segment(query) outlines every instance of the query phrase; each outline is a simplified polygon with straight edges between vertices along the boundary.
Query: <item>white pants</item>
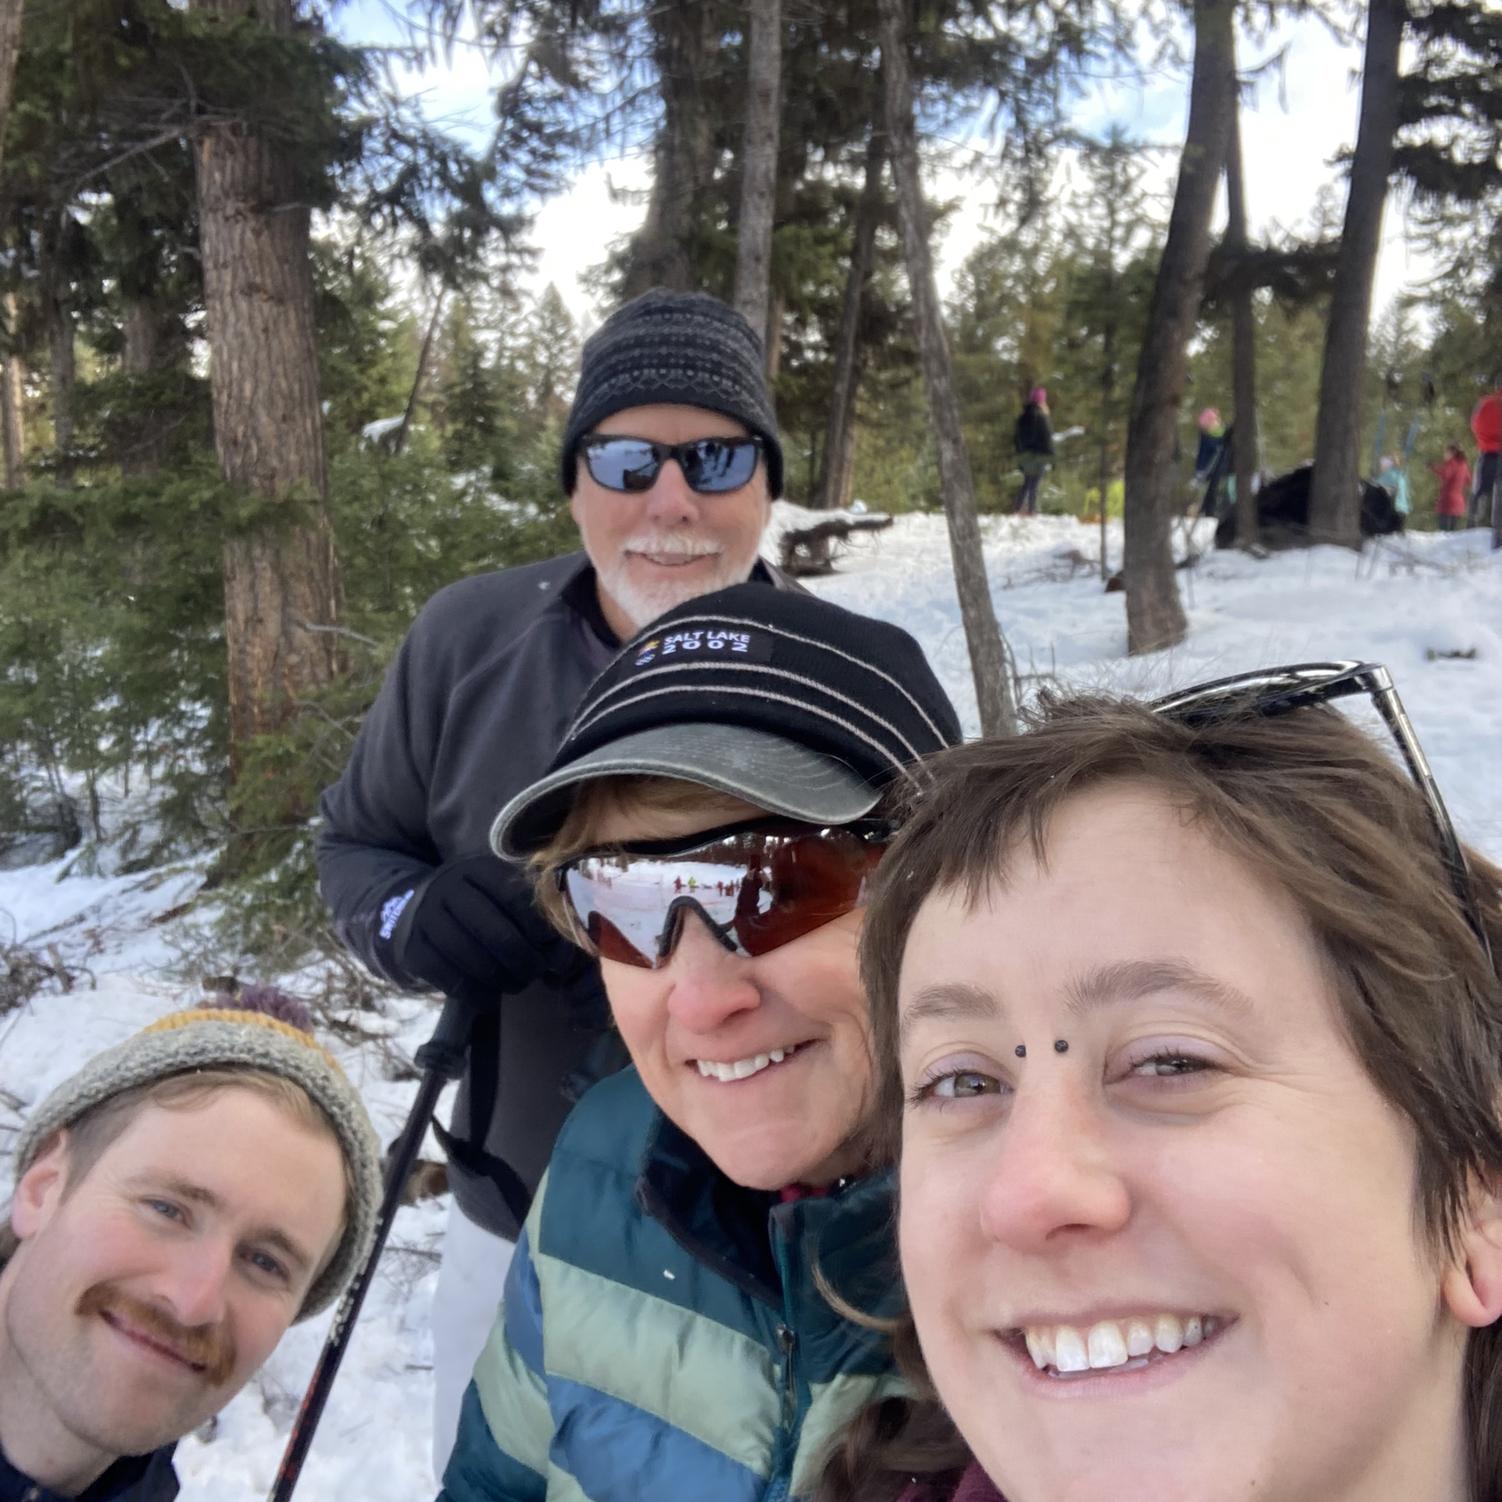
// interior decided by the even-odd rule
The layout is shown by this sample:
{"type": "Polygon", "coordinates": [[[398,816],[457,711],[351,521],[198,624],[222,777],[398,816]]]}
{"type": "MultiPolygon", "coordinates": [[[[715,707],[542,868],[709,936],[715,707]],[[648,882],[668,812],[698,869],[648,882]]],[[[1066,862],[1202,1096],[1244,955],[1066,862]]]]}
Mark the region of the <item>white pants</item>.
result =
{"type": "Polygon", "coordinates": [[[479,1355],[489,1335],[502,1299],[504,1284],[516,1244],[487,1231],[468,1219],[454,1202],[450,1210],[432,1312],[434,1396],[433,1450],[435,1477],[440,1483],[456,1438],[463,1399],[479,1355]]]}

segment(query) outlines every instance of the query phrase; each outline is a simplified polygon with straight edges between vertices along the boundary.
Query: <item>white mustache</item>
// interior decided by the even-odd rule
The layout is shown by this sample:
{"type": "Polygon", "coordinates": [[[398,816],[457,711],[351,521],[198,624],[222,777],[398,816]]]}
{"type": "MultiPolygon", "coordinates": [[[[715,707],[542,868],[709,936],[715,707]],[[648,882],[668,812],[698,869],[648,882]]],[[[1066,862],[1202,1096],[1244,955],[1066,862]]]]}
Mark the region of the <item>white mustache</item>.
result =
{"type": "Polygon", "coordinates": [[[639,535],[629,539],[621,546],[624,553],[641,553],[665,556],[697,557],[718,555],[724,550],[713,541],[697,539],[680,534],[639,535]]]}

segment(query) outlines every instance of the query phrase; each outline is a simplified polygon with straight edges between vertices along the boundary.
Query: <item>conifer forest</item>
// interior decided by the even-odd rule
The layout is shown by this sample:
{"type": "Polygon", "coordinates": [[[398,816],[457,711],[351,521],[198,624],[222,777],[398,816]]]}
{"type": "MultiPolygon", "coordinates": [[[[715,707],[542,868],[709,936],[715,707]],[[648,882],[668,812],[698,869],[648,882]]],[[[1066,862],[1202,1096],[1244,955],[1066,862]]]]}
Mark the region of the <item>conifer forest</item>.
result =
{"type": "MultiPolygon", "coordinates": [[[[1042,503],[1056,512],[1123,524],[1124,649],[1147,654],[1175,645],[1188,629],[1172,548],[1204,407],[1235,424],[1234,494],[1310,460],[1309,540],[1359,548],[1359,486],[1385,452],[1401,453],[1416,494],[1410,528],[1433,526],[1428,467],[1469,434],[1470,409],[1502,367],[1502,9],[1473,0],[391,0],[380,19],[320,0],[0,0],[0,857],[111,844],[143,868],[208,848],[235,954],[281,970],[320,950],[363,985],[324,925],[312,876],[310,822],[318,791],[336,777],[389,658],[423,600],[449,580],[575,547],[556,462],[582,340],[616,302],[656,285],[716,292],[762,329],[787,457],[787,498],[808,510],[935,511],[947,516],[983,725],[1002,729],[1014,713],[1003,594],[988,594],[976,526],[1013,502],[1013,426],[1031,388],[1046,385],[1060,449],[1042,503]],[[1356,132],[1319,201],[1269,229],[1241,170],[1262,118],[1243,107],[1254,85],[1276,75],[1288,19],[1346,42],[1356,132]],[[559,290],[536,226],[542,210],[590,169],[627,160],[643,167],[632,232],[591,245],[586,307],[559,290]],[[451,130],[409,80],[458,53],[485,59],[492,88],[483,129],[451,130]],[[1184,123],[1174,145],[1148,140],[1128,111],[1106,129],[1085,128],[1080,100],[1103,80],[1139,87],[1172,88],[1184,123]],[[1401,229],[1426,271],[1394,299],[1372,295],[1383,224],[1401,229]],[[980,218],[972,249],[940,275],[938,248],[964,217],[980,218]],[[105,782],[147,792],[124,828],[100,809],[105,782]]],[[[1240,507],[1238,543],[1257,547],[1256,511],[1240,507]]]]}

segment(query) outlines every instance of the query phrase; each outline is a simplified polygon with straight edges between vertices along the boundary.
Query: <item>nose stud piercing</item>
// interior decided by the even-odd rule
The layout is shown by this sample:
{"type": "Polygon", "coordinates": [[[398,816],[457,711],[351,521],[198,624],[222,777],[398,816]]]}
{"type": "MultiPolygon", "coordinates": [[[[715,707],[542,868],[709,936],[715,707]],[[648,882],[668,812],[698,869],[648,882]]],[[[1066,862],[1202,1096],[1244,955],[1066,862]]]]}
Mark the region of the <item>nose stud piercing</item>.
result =
{"type": "Polygon", "coordinates": [[[1069,1044],[1067,1040],[1061,1038],[1054,1041],[1054,1049],[1056,1053],[1062,1054],[1067,1052],[1069,1048],[1069,1044]]]}
{"type": "Polygon", "coordinates": [[[1026,1057],[1027,1050],[1025,1044],[1018,1044],[1014,1049],[1015,1056],[1020,1059],[1026,1057]]]}

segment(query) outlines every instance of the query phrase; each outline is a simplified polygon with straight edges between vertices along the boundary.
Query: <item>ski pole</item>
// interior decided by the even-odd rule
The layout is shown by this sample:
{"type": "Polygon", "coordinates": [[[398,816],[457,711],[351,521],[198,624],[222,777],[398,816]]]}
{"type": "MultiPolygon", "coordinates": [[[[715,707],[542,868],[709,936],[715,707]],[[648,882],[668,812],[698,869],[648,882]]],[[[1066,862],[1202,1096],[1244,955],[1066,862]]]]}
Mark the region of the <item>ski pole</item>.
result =
{"type": "Polygon", "coordinates": [[[445,1085],[462,1074],[477,1007],[494,1003],[457,995],[446,998],[434,1034],[417,1050],[415,1061],[423,1073],[415,1101],[388,1160],[385,1188],[369,1253],[341,1300],[282,1457],[268,1502],[288,1502],[295,1488],[400,1203],[401,1194],[445,1085]]]}

